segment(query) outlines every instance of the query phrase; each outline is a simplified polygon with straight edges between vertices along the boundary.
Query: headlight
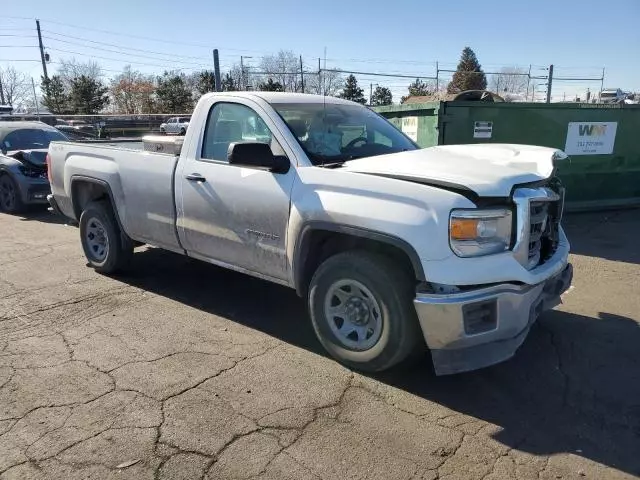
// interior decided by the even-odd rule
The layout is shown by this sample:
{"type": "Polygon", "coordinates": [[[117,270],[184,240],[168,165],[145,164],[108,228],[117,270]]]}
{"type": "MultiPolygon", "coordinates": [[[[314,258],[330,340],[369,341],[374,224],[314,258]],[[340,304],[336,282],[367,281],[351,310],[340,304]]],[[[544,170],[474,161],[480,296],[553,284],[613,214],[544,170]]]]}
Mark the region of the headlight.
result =
{"type": "Polygon", "coordinates": [[[510,210],[504,209],[494,209],[486,210],[479,209],[475,210],[455,210],[450,213],[450,247],[456,255],[462,257],[473,257],[499,253],[509,249],[511,240],[512,222],[512,214],[510,210]]]}

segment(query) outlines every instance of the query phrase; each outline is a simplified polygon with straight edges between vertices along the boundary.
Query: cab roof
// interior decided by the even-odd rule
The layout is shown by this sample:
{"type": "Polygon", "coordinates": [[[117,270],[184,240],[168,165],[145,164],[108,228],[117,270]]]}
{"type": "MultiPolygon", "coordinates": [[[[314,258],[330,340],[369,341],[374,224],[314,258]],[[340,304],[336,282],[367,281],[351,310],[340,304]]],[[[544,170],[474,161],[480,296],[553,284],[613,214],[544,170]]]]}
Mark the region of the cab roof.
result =
{"type": "Polygon", "coordinates": [[[218,92],[206,94],[212,96],[223,96],[243,98],[253,98],[257,97],[269,103],[318,103],[356,105],[360,105],[354,102],[336,97],[310,94],[283,92],[249,91],[242,91],[240,92],[218,92]]]}

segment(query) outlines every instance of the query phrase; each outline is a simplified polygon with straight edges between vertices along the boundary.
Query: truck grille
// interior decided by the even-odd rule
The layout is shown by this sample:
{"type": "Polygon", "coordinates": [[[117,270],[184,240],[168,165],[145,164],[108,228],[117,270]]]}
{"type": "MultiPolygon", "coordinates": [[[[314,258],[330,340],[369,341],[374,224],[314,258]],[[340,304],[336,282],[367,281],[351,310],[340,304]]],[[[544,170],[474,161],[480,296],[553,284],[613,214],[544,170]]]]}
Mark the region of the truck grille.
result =
{"type": "Polygon", "coordinates": [[[531,269],[542,264],[546,261],[554,254],[557,249],[559,240],[559,229],[563,206],[564,198],[564,192],[561,187],[558,192],[554,190],[560,199],[552,201],[531,201],[529,207],[530,219],[528,253],[528,268],[531,269]]]}

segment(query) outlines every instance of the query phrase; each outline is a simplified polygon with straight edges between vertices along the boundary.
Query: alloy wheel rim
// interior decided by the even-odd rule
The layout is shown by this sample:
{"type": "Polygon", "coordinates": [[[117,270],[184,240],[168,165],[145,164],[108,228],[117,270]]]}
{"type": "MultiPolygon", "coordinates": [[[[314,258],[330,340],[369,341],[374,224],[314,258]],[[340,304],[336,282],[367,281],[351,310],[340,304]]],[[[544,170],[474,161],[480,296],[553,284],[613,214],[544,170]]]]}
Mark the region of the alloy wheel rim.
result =
{"type": "Polygon", "coordinates": [[[0,181],[0,198],[2,205],[5,209],[10,209],[13,207],[15,200],[15,190],[12,185],[10,181],[5,178],[0,181]]]}

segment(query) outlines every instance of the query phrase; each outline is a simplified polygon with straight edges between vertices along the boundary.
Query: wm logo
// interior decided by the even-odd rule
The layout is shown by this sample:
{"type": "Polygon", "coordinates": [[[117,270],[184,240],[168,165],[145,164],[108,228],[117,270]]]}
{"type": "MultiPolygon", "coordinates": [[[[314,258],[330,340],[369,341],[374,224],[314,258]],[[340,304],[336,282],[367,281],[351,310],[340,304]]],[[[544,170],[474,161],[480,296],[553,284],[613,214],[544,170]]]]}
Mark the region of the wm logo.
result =
{"type": "Polygon", "coordinates": [[[602,136],[606,134],[607,125],[579,125],[578,127],[580,136],[602,136]]]}

